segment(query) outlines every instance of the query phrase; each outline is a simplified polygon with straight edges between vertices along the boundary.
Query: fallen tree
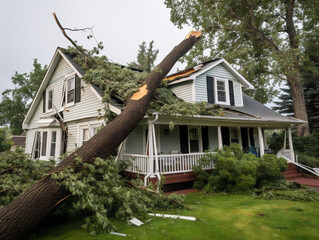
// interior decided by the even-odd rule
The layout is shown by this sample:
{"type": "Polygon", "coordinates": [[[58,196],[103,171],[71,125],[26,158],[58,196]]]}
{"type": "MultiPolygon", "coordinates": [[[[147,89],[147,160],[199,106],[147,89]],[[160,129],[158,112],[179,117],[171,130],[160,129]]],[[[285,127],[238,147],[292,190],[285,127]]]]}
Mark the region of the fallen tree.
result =
{"type": "MultiPolygon", "coordinates": [[[[52,170],[52,172],[59,172],[71,165],[76,157],[81,157],[85,163],[93,163],[95,158],[105,158],[109,156],[130,133],[144,117],[148,106],[154,95],[156,89],[159,85],[162,79],[166,76],[177,60],[190,50],[200,37],[201,32],[192,32],[188,34],[186,38],[171,51],[163,60],[159,65],[155,67],[147,77],[142,87],[128,99],[126,107],[119,116],[102,129],[84,145],[73,153],[65,158],[59,165],[52,170]]],[[[51,175],[47,175],[28,190],[12,202],[0,210],[0,239],[23,239],[29,234],[50,214],[71,194],[62,187],[58,185],[51,175]]]]}

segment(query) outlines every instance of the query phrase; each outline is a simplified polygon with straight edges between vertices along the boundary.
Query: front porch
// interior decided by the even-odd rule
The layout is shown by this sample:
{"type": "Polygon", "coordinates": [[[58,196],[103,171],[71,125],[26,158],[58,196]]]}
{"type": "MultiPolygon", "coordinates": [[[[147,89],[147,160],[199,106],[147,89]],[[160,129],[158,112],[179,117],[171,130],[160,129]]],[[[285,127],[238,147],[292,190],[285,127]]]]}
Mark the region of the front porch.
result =
{"type": "MultiPolygon", "coordinates": [[[[189,175],[194,177],[193,168],[199,164],[199,159],[205,154],[204,152],[208,150],[212,152],[216,149],[220,149],[225,145],[236,143],[240,144],[245,152],[251,152],[255,154],[259,157],[268,152],[264,130],[283,128],[288,130],[289,136],[289,149],[283,150],[286,156],[289,155],[289,159],[294,160],[294,154],[291,135],[291,124],[283,123],[261,123],[257,121],[223,121],[216,119],[189,117],[178,118],[158,117],[157,115],[151,119],[144,119],[120,146],[117,159],[129,161],[130,165],[126,171],[144,177],[144,184],[147,185],[149,181],[156,179],[160,181],[161,175],[165,175],[165,184],[167,179],[173,178],[174,174],[177,178],[189,175]],[[174,128],[170,130],[170,125],[173,120],[174,128]]],[[[206,170],[210,170],[214,168],[214,164],[210,163],[202,167],[206,170]]]]}

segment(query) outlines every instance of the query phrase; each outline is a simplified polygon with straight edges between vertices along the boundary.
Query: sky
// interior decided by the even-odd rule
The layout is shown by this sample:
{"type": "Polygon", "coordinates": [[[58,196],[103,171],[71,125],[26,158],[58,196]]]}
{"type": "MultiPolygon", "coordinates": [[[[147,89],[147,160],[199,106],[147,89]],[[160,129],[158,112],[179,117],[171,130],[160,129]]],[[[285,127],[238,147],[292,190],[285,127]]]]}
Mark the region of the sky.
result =
{"type": "MultiPolygon", "coordinates": [[[[149,42],[154,39],[154,47],[159,50],[157,63],[166,56],[173,47],[183,40],[191,28],[179,29],[170,22],[170,10],[164,5],[164,1],[154,0],[106,0],[102,1],[96,0],[87,1],[79,0],[30,0],[26,1],[20,0],[0,0],[0,94],[7,88],[12,88],[11,78],[15,72],[23,73],[32,71],[33,58],[37,58],[40,64],[49,64],[57,47],[66,47],[71,45],[62,34],[55,22],[52,15],[54,11],[64,27],[75,28],[92,27],[97,40],[103,42],[104,46],[103,54],[113,61],[124,65],[136,59],[139,44],[143,41],[149,42]]],[[[68,34],[80,44],[87,48],[92,48],[96,41],[86,39],[87,34],[82,32],[72,33],[68,34]]],[[[182,64],[178,64],[171,70],[176,72],[176,68],[183,68],[182,64]]]]}

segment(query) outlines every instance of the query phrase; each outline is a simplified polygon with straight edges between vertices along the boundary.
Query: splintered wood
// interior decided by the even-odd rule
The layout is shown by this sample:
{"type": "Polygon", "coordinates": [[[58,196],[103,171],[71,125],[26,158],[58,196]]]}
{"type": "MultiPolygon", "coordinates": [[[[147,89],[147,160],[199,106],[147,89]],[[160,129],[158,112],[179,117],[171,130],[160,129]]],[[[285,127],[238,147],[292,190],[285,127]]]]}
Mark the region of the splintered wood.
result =
{"type": "Polygon", "coordinates": [[[203,31],[193,31],[193,30],[189,32],[185,38],[186,39],[192,37],[190,36],[195,36],[197,38],[201,36],[202,32],[203,31]]]}
{"type": "Polygon", "coordinates": [[[148,93],[147,86],[146,84],[144,85],[143,86],[139,88],[139,91],[133,94],[131,98],[133,100],[139,100],[143,97],[148,93]]]}

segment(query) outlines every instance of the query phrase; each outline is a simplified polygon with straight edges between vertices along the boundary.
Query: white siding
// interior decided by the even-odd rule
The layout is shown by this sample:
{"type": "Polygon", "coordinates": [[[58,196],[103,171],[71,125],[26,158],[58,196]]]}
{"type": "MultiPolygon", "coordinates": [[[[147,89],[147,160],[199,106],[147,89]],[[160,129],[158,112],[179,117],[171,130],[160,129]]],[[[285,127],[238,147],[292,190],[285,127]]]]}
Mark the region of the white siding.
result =
{"type": "Polygon", "coordinates": [[[80,123],[70,122],[72,123],[68,123],[68,135],[67,148],[67,152],[71,152],[75,150],[77,147],[78,129],[78,124],[80,123]]]}
{"type": "Polygon", "coordinates": [[[195,80],[195,101],[198,102],[203,101],[207,101],[207,91],[206,76],[218,77],[227,79],[233,81],[234,88],[234,92],[235,106],[241,107],[242,105],[242,97],[241,84],[231,72],[222,65],[224,64],[220,64],[209,70],[198,76],[195,80]]]}
{"type": "Polygon", "coordinates": [[[180,98],[186,102],[193,102],[193,81],[186,81],[188,82],[184,82],[170,86],[169,88],[175,93],[178,98],[180,98]]]}
{"type": "Polygon", "coordinates": [[[138,125],[130,134],[127,138],[126,145],[126,153],[129,154],[143,154],[143,127],[142,125],[138,125]]]}
{"type": "Polygon", "coordinates": [[[33,143],[36,130],[37,129],[33,129],[31,130],[27,130],[26,137],[25,153],[27,154],[31,154],[32,152],[33,143]]]}

